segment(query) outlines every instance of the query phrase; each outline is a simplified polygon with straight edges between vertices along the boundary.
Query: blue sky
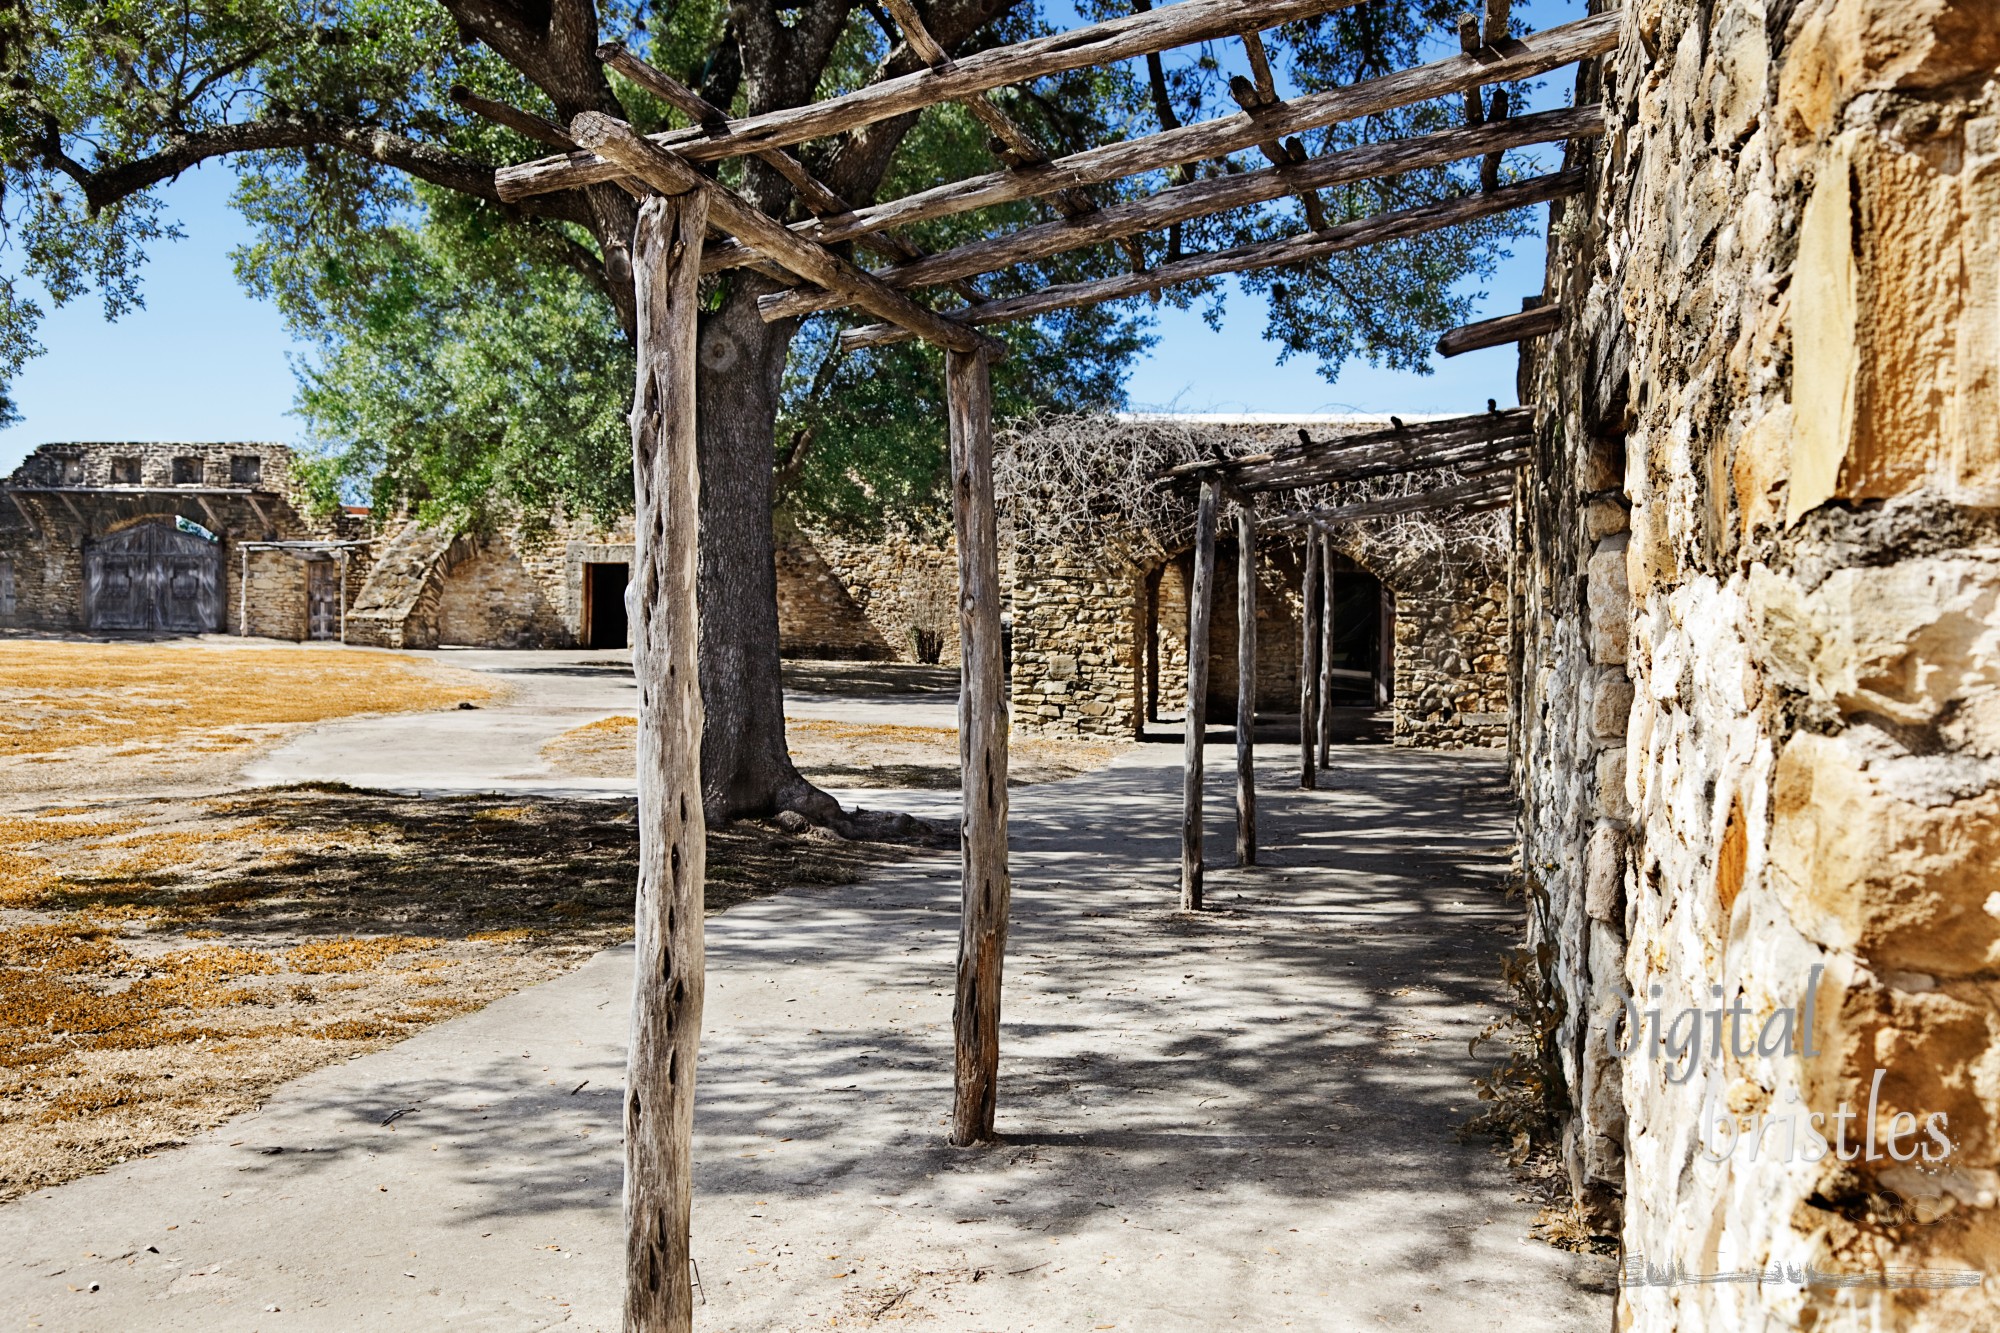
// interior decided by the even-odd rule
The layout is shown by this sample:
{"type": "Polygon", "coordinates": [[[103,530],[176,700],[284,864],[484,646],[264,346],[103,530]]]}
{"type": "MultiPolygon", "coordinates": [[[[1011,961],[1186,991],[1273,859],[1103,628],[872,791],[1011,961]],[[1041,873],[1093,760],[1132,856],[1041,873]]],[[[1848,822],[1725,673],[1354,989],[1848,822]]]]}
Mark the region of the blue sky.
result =
{"type": "MultiPolygon", "coordinates": [[[[296,386],[288,355],[298,353],[272,306],[249,298],[235,280],[227,254],[250,238],[247,227],[226,203],[234,180],[224,165],[211,164],[191,171],[164,191],[168,216],[180,219],[187,239],[158,247],[144,274],[145,309],[108,324],[90,299],[51,313],[37,336],[48,352],[30,365],[14,387],[25,420],[0,432],[0,469],[10,470],[34,445],[51,440],[298,440],[300,424],[289,414],[296,386]]],[[[1134,407],[1226,412],[1453,411],[1482,409],[1488,397],[1512,404],[1517,357],[1514,347],[1491,348],[1439,363],[1430,377],[1349,363],[1336,384],[1323,381],[1309,357],[1278,366],[1275,345],[1262,340],[1262,302],[1232,298],[1222,330],[1211,331],[1194,311],[1159,310],[1159,345],[1133,369],[1127,388],[1134,407]]],[[[1543,244],[1528,237],[1482,289],[1479,317],[1511,312],[1543,286],[1543,244]]],[[[1580,0],[1540,0],[1515,10],[1535,30],[1582,16],[1580,0]]],[[[1569,71],[1558,71],[1535,98],[1536,107],[1562,105],[1574,80],[1569,71]]]]}

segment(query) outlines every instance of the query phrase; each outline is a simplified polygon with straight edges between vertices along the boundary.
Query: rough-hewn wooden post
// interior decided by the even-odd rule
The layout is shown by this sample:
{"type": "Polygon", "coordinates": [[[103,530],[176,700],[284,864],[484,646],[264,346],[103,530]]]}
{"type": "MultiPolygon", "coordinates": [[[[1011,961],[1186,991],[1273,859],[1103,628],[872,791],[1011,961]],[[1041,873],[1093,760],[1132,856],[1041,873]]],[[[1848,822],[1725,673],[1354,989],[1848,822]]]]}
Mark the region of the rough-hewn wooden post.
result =
{"type": "Polygon", "coordinates": [[[1317,787],[1316,737],[1318,706],[1319,617],[1322,611],[1316,531],[1307,527],[1302,551],[1301,646],[1299,675],[1300,697],[1299,719],[1300,787],[1310,791],[1317,787]]]}
{"type": "Polygon", "coordinates": [[[1318,547],[1322,568],[1321,591],[1324,610],[1320,624],[1321,637],[1319,669],[1319,705],[1317,725],[1317,744],[1321,770],[1330,767],[1333,714],[1333,663],[1335,636],[1335,595],[1334,550],[1330,534],[1320,533],[1318,547]]]}
{"type": "Polygon", "coordinates": [[[699,765],[704,713],[698,683],[696,598],[698,477],[696,457],[696,326],[701,255],[707,211],[702,193],[648,199],[641,211],[631,250],[638,306],[637,384],[631,416],[636,506],[632,617],[635,675],[639,690],[638,771],[640,858],[635,929],[635,977],[625,1105],[626,1278],[624,1324],[627,1333],[686,1333],[694,1324],[689,1241],[694,1090],[704,978],[703,928],[705,841],[699,765]]]}
{"type": "Polygon", "coordinates": [[[962,914],[954,1024],[956,1052],[951,1142],[963,1146],[994,1138],[1003,962],[1010,904],[1007,840],[1008,713],[1006,676],[1002,650],[997,534],[992,464],[991,397],[988,363],[980,353],[946,352],[953,513],[958,551],[961,688],[959,720],[962,779],[962,914]]]}
{"type": "Polygon", "coordinates": [[[1238,551],[1237,580],[1237,658],[1238,678],[1236,730],[1236,857],[1239,867],[1256,864],[1256,816],[1254,770],[1254,733],[1257,690],[1256,561],[1256,521],[1246,497],[1240,505],[1237,523],[1238,551]]]}
{"type": "Polygon", "coordinates": [[[1188,678],[1184,764],[1184,805],[1182,843],[1181,909],[1194,912],[1202,907],[1203,877],[1203,745],[1206,730],[1209,659],[1215,573],[1216,541],[1221,482],[1213,477],[1203,480],[1199,501],[1192,586],[1189,597],[1188,678]]]}

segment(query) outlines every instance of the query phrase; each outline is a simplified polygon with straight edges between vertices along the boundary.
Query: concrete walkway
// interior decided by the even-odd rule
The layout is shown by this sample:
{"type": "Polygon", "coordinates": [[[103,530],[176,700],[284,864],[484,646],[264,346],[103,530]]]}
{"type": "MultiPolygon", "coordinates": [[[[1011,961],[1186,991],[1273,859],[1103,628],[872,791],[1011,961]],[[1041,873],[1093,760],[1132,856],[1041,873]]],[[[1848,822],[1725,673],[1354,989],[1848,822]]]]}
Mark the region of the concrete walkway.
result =
{"type": "MultiPolygon", "coordinates": [[[[1496,875],[1509,828],[1496,760],[1371,748],[1342,751],[1329,791],[1291,791],[1289,756],[1273,752],[1265,769],[1265,866],[1211,874],[1212,911],[1195,920],[1173,913],[1179,747],[1148,744],[1101,774],[1015,793],[1016,890],[1005,1012],[1000,1147],[959,1152],[941,1140],[948,1098],[957,858],[933,854],[851,887],[793,891],[711,918],[693,1241],[705,1297],[699,1327],[753,1333],[910,1321],[941,1330],[1602,1329],[1608,1320],[1610,1263],[1566,1255],[1525,1238],[1532,1216],[1495,1153],[1452,1132],[1474,1109],[1466,1042],[1496,1010],[1496,957],[1517,931],[1496,875]]],[[[618,1108],[631,955],[617,949],[568,975],[376,1054],[287,1084],[266,1107],[186,1147],[0,1207],[0,1307],[11,1325],[73,1330],[615,1329],[620,1276],[618,1108]]],[[[948,815],[938,793],[907,793],[902,808],[948,815]]],[[[1210,823],[1214,856],[1228,860],[1226,804],[1210,823]]],[[[1212,747],[1212,793],[1224,793],[1225,746],[1212,747]]]]}
{"type": "MultiPolygon", "coordinates": [[[[245,768],[243,779],[257,785],[276,785],[316,781],[423,794],[490,792],[580,797],[633,794],[635,779],[575,777],[556,773],[542,756],[542,746],[565,731],[608,716],[636,714],[638,703],[629,650],[503,650],[451,649],[400,653],[492,675],[505,697],[474,709],[342,719],[309,728],[245,768]]],[[[921,726],[955,727],[957,692],[923,689],[893,694],[842,692],[837,671],[811,691],[787,692],[787,717],[879,721],[921,726]]]]}

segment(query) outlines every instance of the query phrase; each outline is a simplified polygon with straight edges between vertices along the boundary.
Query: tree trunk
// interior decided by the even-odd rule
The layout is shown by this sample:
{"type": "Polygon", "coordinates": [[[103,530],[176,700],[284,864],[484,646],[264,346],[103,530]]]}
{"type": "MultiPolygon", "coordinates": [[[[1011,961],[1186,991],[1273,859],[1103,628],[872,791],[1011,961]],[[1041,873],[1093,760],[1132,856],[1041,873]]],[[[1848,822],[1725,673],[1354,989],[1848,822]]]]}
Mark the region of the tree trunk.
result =
{"type": "Polygon", "coordinates": [[[993,487],[990,378],[985,357],[952,351],[946,354],[953,515],[957,536],[962,678],[959,712],[962,806],[962,914],[954,1023],[956,1055],[951,1143],[962,1146],[993,1139],[996,1106],[1002,971],[1011,898],[1007,860],[1008,766],[1007,684],[1002,653],[996,512],[993,487]]]}
{"type": "Polygon", "coordinates": [[[1184,803],[1182,841],[1181,907],[1188,911],[1201,910],[1203,893],[1203,746],[1206,728],[1209,655],[1215,573],[1216,536],[1221,481],[1211,478],[1203,481],[1198,510],[1193,575],[1189,602],[1188,653],[1188,688],[1184,758],[1184,803]]]}
{"type": "Polygon", "coordinates": [[[1239,867],[1256,864],[1256,821],[1254,768],[1254,733],[1257,686],[1256,561],[1256,521],[1247,499],[1241,503],[1237,523],[1238,540],[1237,599],[1238,640],[1237,647],[1238,687],[1236,728],[1236,856],[1239,867]]]}
{"type": "Polygon", "coordinates": [[[694,1082],[702,1007],[705,828],[701,802],[702,695],[697,668],[697,559],[702,480],[697,463],[695,367],[699,269],[707,209],[701,195],[649,200],[641,213],[633,244],[639,314],[637,388],[631,417],[637,524],[631,592],[635,674],[639,688],[638,768],[640,858],[635,925],[635,974],[625,1107],[626,1330],[630,1333],[683,1333],[693,1327],[689,1237],[694,1082]]]}

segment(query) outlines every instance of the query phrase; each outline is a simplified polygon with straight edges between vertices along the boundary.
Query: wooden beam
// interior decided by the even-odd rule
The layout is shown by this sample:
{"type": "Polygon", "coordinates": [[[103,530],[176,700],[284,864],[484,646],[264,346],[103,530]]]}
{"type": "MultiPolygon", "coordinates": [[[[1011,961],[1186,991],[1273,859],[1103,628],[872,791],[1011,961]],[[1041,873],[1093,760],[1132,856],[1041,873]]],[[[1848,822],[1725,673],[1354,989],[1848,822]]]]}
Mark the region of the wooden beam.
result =
{"type": "Polygon", "coordinates": [[[1181,860],[1181,909],[1195,912],[1203,907],[1203,771],[1209,677],[1210,637],[1213,609],[1218,517],[1222,483],[1214,478],[1203,482],[1197,514],[1187,646],[1188,676],[1184,752],[1184,799],[1181,860]]]}
{"type": "MultiPolygon", "coordinates": [[[[1028,319],[1059,310],[1111,301],[1186,282],[1276,266],[1308,263],[1343,251],[1428,232],[1582,192],[1587,174],[1580,169],[1536,178],[1503,188],[1388,213],[1276,241],[1251,243],[1166,264],[1145,273],[1054,286],[1016,297],[992,301],[962,314],[963,321],[977,325],[1028,319]]],[[[910,330],[892,323],[849,329],[840,335],[841,346],[850,349],[899,343],[914,335],[910,330]]]]}
{"type": "Polygon", "coordinates": [[[559,149],[574,150],[578,145],[558,125],[536,114],[478,94],[461,84],[454,84],[448,92],[454,103],[526,137],[559,149]]]}
{"type": "MultiPolygon", "coordinates": [[[[1119,63],[1126,59],[1237,34],[1247,27],[1270,28],[1347,7],[1359,0],[1181,0],[1161,8],[969,55],[940,70],[928,69],[874,83],[848,94],[801,107],[781,109],[731,121],[723,135],[710,136],[698,131],[674,131],[652,136],[654,143],[697,161],[711,161],[836,135],[937,104],[1071,70],[1119,63]]],[[[593,151],[539,160],[502,169],[495,184],[503,201],[595,183],[623,174],[620,168],[593,151]]]]}
{"type": "Polygon", "coordinates": [[[1318,650],[1320,639],[1318,624],[1324,599],[1319,586],[1319,564],[1316,558],[1317,533],[1308,527],[1302,550],[1302,571],[1299,734],[1300,760],[1300,787],[1308,791],[1317,787],[1316,747],[1313,742],[1318,698],[1318,650]]]}
{"type": "Polygon", "coordinates": [[[1257,847],[1254,747],[1255,711],[1257,692],[1257,593],[1256,520],[1252,506],[1240,503],[1237,518],[1237,702],[1235,732],[1236,752],[1236,858],[1238,866],[1256,865],[1257,847]]]}
{"type": "Polygon", "coordinates": [[[1002,973],[1010,903],[1007,838],[1008,806],[1008,697],[1002,647],[1000,578],[993,476],[990,375],[985,357],[952,349],[946,355],[953,514],[958,552],[961,660],[960,731],[962,812],[962,908],[954,1024],[956,1057],[951,1142],[963,1146],[993,1139],[997,1093],[1002,973]]]}
{"type": "Polygon", "coordinates": [[[1524,430],[1517,434],[1427,448],[1385,447],[1369,452],[1349,451],[1319,459],[1309,459],[1253,470],[1244,489],[1248,493],[1301,488],[1305,486],[1371,479],[1450,466],[1468,472],[1523,450],[1531,438],[1531,432],[1524,430]]]}
{"type": "Polygon", "coordinates": [[[1435,347],[1442,357],[1451,357],[1475,350],[1531,339],[1553,332],[1561,325],[1561,309],[1553,305],[1545,305],[1461,326],[1441,335],[1435,347]]]}
{"type": "MultiPolygon", "coordinates": [[[[1509,43],[1503,52],[1487,49],[1291,101],[1260,117],[1238,114],[1072,154],[1032,171],[1003,171],[943,184],[899,199],[856,210],[848,219],[801,222],[795,229],[824,243],[846,240],[886,227],[933,219],[1048,193],[1067,187],[1092,185],[1246,149],[1269,137],[1294,134],[1428,100],[1488,81],[1521,79],[1614,49],[1620,16],[1615,10],[1509,43]]],[[[753,259],[749,250],[717,250],[706,263],[711,271],[753,259]]]]}
{"type": "Polygon", "coordinates": [[[1321,773],[1326,774],[1330,768],[1333,707],[1332,690],[1334,668],[1333,659],[1336,625],[1335,611],[1337,604],[1333,545],[1329,535],[1320,533],[1319,549],[1322,566],[1321,584],[1325,610],[1320,626],[1322,637],[1319,658],[1319,709],[1316,721],[1316,742],[1321,773]]]}
{"type": "MultiPolygon", "coordinates": [[[[1481,130],[1455,130],[1413,139],[1366,145],[1293,166],[1211,178],[1165,189],[1138,200],[1099,209],[1085,217],[1047,222],[965,244],[923,260],[878,270],[875,276],[899,290],[942,283],[955,278],[997,271],[1032,260],[1157,229],[1175,222],[1280,199],[1302,188],[1317,188],[1388,176],[1477,156],[1495,145],[1508,148],[1603,133],[1602,108],[1591,106],[1547,112],[1481,130]]],[[[841,298],[825,291],[804,289],[762,297],[759,310],[767,321],[837,308],[841,298]]]]}
{"type": "Polygon", "coordinates": [[[1267,521],[1267,526],[1280,530],[1301,527],[1317,527],[1338,522],[1381,517],[1429,509],[1453,507],[1484,508],[1495,502],[1507,502],[1511,499],[1512,478],[1504,475],[1480,477],[1425,491],[1309,510],[1267,521]]]}
{"type": "Polygon", "coordinates": [[[1391,427],[1362,433],[1313,440],[1301,430],[1301,440],[1257,454],[1179,464],[1154,474],[1165,481],[1217,472],[1233,486],[1257,485],[1273,466],[1304,460],[1378,457],[1383,451],[1436,452],[1459,444],[1530,435],[1533,430],[1533,409],[1519,407],[1407,424],[1393,418],[1391,427]]]}
{"type": "Polygon", "coordinates": [[[918,305],[825,248],[794,233],[722,185],[706,177],[678,157],[633,132],[627,124],[601,113],[584,111],[571,122],[572,137],[664,194],[702,193],[715,223],[799,276],[849,296],[855,304],[897,324],[911,335],[960,351],[986,350],[990,355],[1005,356],[1005,347],[958,322],[918,305]]]}
{"type": "MultiPolygon", "coordinates": [[[[610,42],[600,45],[596,53],[604,63],[668,102],[712,136],[726,131],[727,119],[723,112],[690,87],[634,55],[622,42],[610,42]]],[[[816,178],[791,153],[773,148],[752,155],[773,168],[789,183],[803,207],[815,217],[840,216],[852,211],[846,200],[816,178]]],[[[860,243],[896,261],[911,262],[925,259],[924,251],[890,232],[872,234],[860,243]]],[[[974,304],[984,297],[969,284],[954,283],[954,290],[974,304]]]]}
{"type": "Polygon", "coordinates": [[[624,1327],[685,1333],[694,1322],[689,1237],[693,1111],[704,980],[703,912],[706,844],[700,768],[703,710],[697,660],[698,468],[696,450],[696,327],[700,307],[699,260],[711,195],[690,191],[643,204],[631,247],[638,308],[637,385],[631,414],[637,538],[633,573],[640,600],[633,630],[635,676],[639,684],[638,773],[640,852],[634,943],[636,964],[624,1112],[626,1269],[624,1327]]]}

